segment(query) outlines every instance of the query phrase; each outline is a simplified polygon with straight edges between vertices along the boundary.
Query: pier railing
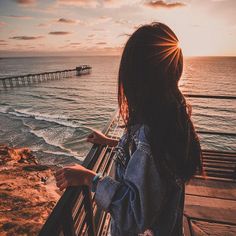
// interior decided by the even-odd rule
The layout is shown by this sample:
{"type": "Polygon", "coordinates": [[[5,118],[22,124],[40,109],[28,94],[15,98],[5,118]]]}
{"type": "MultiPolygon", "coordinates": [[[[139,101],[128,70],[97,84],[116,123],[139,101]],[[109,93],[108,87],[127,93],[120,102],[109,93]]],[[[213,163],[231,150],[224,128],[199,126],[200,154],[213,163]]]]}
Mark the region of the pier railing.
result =
{"type": "Polygon", "coordinates": [[[46,72],[33,74],[19,75],[6,77],[0,78],[1,84],[2,82],[2,87],[5,89],[22,86],[33,85],[31,84],[39,83],[52,80],[58,80],[64,78],[68,78],[74,76],[74,75],[79,76],[81,75],[90,73],[92,67],[88,65],[82,65],[80,66],[79,66],[74,69],[69,69],[57,71],[46,72]]]}
{"type": "MultiPolygon", "coordinates": [[[[110,223],[110,217],[109,213],[105,212],[97,206],[94,200],[94,194],[90,192],[88,188],[83,186],[78,188],[72,187],[67,189],[51,213],[38,236],[49,236],[47,235],[59,236],[63,235],[68,236],[81,236],[85,235],[90,236],[105,236],[108,234],[108,230],[110,223]]],[[[203,163],[206,176],[215,180],[227,181],[232,182],[236,182],[236,172],[235,168],[236,164],[236,152],[231,152],[221,151],[203,150],[203,163]]],[[[93,145],[83,164],[84,166],[97,172],[100,172],[104,175],[108,175],[113,174],[113,168],[114,163],[113,158],[115,154],[114,149],[110,147],[93,145]]],[[[123,128],[121,128],[122,122],[119,118],[115,113],[103,131],[108,136],[119,139],[123,132],[123,128]]],[[[216,96],[194,95],[186,95],[186,97],[217,99],[226,99],[235,100],[236,97],[230,97],[224,96],[224,98],[216,96]]],[[[211,134],[221,135],[225,135],[225,133],[215,132],[211,132],[211,134]]],[[[229,135],[235,137],[236,133],[229,134],[228,132],[226,135],[229,135]]],[[[204,178],[201,176],[196,176],[196,178],[204,178]]],[[[192,235],[191,233],[186,235],[192,235]]]]}

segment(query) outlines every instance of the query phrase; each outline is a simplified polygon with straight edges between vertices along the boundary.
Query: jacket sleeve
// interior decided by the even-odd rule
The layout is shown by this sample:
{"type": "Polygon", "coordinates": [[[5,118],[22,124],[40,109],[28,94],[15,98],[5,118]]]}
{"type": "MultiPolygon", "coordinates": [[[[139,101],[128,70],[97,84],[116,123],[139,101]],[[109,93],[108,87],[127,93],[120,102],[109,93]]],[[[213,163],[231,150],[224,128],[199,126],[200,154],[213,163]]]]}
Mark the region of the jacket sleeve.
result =
{"type": "Polygon", "coordinates": [[[145,229],[149,228],[161,211],[161,208],[163,201],[165,189],[164,190],[165,185],[161,182],[160,176],[156,168],[152,155],[146,152],[142,149],[137,149],[132,155],[126,169],[123,181],[119,182],[108,176],[102,178],[98,183],[95,194],[95,200],[100,207],[109,212],[114,220],[116,227],[118,227],[121,232],[127,231],[128,232],[142,233],[145,229]]]}

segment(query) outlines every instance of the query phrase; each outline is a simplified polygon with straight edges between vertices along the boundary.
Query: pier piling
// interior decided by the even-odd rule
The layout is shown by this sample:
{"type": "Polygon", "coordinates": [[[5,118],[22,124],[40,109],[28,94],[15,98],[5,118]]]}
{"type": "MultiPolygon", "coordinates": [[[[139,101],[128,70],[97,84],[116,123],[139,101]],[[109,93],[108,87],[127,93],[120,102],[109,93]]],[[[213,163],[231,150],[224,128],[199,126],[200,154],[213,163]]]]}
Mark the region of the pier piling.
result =
{"type": "Polygon", "coordinates": [[[33,84],[38,83],[54,80],[58,80],[63,78],[67,78],[71,77],[75,75],[78,76],[86,74],[89,74],[92,68],[91,66],[87,65],[83,65],[79,66],[74,69],[70,69],[59,71],[44,72],[44,73],[31,74],[16,76],[1,78],[0,79],[2,82],[1,84],[3,89],[6,90],[9,88],[13,88],[16,87],[29,85],[29,86],[33,84]]]}

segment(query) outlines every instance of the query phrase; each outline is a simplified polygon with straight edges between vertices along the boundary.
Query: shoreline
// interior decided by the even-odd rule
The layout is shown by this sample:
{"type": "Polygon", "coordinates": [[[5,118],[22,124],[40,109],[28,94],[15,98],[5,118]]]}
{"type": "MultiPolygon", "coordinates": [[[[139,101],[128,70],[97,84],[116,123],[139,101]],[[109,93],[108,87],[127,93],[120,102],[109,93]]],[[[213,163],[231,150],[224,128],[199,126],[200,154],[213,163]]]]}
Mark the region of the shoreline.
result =
{"type": "Polygon", "coordinates": [[[52,166],[47,166],[38,164],[31,151],[26,148],[17,149],[11,148],[5,145],[0,145],[0,196],[1,200],[0,205],[0,235],[37,235],[59,198],[61,194],[56,188],[53,173],[56,167],[52,166]]]}

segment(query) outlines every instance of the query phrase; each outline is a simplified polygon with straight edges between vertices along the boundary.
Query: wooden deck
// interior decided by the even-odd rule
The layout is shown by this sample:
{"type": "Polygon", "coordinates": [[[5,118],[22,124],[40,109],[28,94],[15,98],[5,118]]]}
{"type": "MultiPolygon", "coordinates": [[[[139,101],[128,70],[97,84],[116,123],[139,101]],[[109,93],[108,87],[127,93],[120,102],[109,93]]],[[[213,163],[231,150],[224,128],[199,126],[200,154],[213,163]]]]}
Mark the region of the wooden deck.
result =
{"type": "Polygon", "coordinates": [[[185,236],[211,235],[220,236],[236,236],[236,182],[235,178],[236,158],[236,154],[223,152],[204,151],[203,160],[206,176],[205,178],[198,176],[189,182],[186,188],[184,222],[185,236]]]}

